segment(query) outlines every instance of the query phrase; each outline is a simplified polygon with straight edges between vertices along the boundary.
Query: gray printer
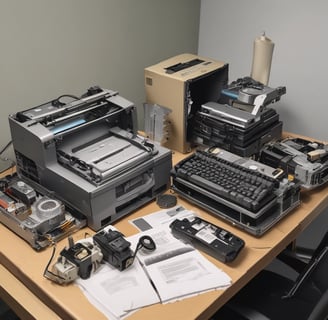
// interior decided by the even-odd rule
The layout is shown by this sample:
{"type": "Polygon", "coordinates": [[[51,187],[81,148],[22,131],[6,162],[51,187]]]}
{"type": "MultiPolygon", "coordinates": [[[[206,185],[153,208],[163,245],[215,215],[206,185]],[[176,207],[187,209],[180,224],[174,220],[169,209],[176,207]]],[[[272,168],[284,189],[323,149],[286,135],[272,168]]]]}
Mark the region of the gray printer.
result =
{"type": "Polygon", "coordinates": [[[17,162],[17,171],[20,177],[36,187],[41,186],[52,192],[68,206],[87,217],[89,228],[97,230],[106,225],[133,211],[153,199],[168,188],[170,184],[170,171],[172,167],[172,155],[171,151],[137,134],[137,118],[135,105],[114,91],[101,88],[96,86],[88,89],[86,93],[79,97],[71,95],[63,95],[42,105],[10,115],[9,121],[13,145],[17,162]]]}

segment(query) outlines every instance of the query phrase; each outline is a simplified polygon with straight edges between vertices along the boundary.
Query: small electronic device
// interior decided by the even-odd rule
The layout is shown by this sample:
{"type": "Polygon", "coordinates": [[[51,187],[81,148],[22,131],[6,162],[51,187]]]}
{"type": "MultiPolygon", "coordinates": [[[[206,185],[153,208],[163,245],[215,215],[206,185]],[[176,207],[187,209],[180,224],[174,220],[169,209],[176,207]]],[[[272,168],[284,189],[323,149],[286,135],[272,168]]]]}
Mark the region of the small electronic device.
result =
{"type": "Polygon", "coordinates": [[[123,234],[118,231],[109,229],[108,231],[104,230],[97,233],[93,236],[93,240],[100,248],[103,254],[103,259],[121,271],[129,267],[133,263],[134,257],[133,251],[130,249],[131,243],[126,240],[123,236],[123,234]]]}
{"type": "Polygon", "coordinates": [[[274,166],[280,168],[284,171],[286,176],[288,175],[294,177],[300,181],[302,188],[308,190],[316,188],[328,182],[328,144],[316,141],[312,141],[307,139],[295,138],[290,137],[279,141],[274,141],[265,145],[261,151],[259,161],[270,166],[274,166]]]}
{"type": "Polygon", "coordinates": [[[75,215],[64,203],[55,197],[47,190],[43,188],[36,189],[17,176],[13,175],[0,180],[0,222],[18,235],[30,244],[35,250],[40,250],[63,238],[86,225],[86,220],[75,215]]]}
{"type": "Polygon", "coordinates": [[[255,80],[248,76],[233,81],[221,91],[222,95],[221,100],[227,102],[224,98],[229,100],[228,104],[233,105],[239,103],[247,105],[255,106],[251,113],[255,115],[257,113],[262,110],[260,109],[272,103],[279,101],[282,95],[286,94],[286,86],[281,86],[276,88],[272,88],[261,83],[255,80]]]}
{"type": "Polygon", "coordinates": [[[82,279],[88,279],[90,276],[92,271],[97,269],[100,265],[103,258],[100,248],[94,245],[92,241],[86,242],[88,241],[82,242],[74,243],[72,238],[69,238],[69,247],[65,248],[61,251],[57,261],[52,267],[50,272],[47,267],[44,273],[44,276],[53,281],[60,284],[67,284],[74,281],[79,277],[82,279]]]}
{"type": "Polygon", "coordinates": [[[184,218],[183,220],[175,219],[170,225],[173,235],[179,238],[189,241],[197,248],[207,253],[217,259],[225,263],[233,261],[245,245],[245,241],[230,232],[199,217],[196,217],[191,219],[184,218]]]}

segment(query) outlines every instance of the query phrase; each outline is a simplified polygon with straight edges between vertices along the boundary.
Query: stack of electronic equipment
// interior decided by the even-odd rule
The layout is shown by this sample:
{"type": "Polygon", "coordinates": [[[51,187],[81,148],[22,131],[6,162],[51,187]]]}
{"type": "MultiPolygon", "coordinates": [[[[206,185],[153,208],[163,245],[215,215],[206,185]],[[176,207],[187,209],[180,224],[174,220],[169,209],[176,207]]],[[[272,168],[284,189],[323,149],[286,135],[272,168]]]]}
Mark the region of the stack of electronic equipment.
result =
{"type": "Polygon", "coordinates": [[[197,204],[224,219],[254,235],[261,236],[290,211],[300,204],[300,192],[301,188],[309,190],[321,186],[328,181],[328,145],[317,141],[289,137],[282,140],[282,124],[276,111],[268,106],[280,99],[282,95],[286,93],[286,87],[271,88],[256,81],[248,76],[233,82],[222,89],[220,99],[216,102],[209,102],[202,104],[196,115],[193,137],[193,142],[200,147],[194,154],[176,164],[172,171],[172,189],[186,199],[197,204]]]}
{"type": "Polygon", "coordinates": [[[18,196],[9,194],[19,188],[6,188],[6,195],[0,195],[6,199],[0,199],[0,217],[2,222],[36,247],[35,242],[46,238],[49,232],[60,226],[63,214],[60,204],[83,216],[90,228],[97,230],[130,213],[151,200],[168,188],[170,183],[170,171],[172,167],[172,152],[156,143],[148,140],[137,134],[137,116],[134,104],[120,96],[117,92],[97,87],[90,87],[81,97],[70,95],[63,95],[42,105],[10,115],[9,121],[17,165],[17,171],[20,181],[18,186],[26,184],[30,190],[35,189],[45,196],[50,194],[56,203],[45,202],[35,208],[29,204],[33,215],[45,217],[49,210],[58,223],[50,226],[50,220],[47,228],[36,227],[27,232],[20,232],[20,228],[25,228],[24,223],[29,224],[33,217],[28,214],[28,210],[22,210],[27,214],[21,215],[17,210],[18,196]],[[7,211],[11,207],[17,208],[12,212],[7,211]],[[38,239],[30,241],[30,237],[38,239]],[[16,215],[14,219],[9,215],[16,215]]]}
{"type": "Polygon", "coordinates": [[[272,108],[268,106],[279,100],[282,95],[286,93],[286,87],[271,88],[256,81],[249,77],[245,77],[232,82],[221,90],[220,100],[216,101],[211,101],[202,105],[196,116],[193,141],[198,145],[211,146],[219,146],[238,155],[247,157],[257,155],[265,143],[281,138],[282,130],[282,123],[279,119],[278,113],[272,108]]]}

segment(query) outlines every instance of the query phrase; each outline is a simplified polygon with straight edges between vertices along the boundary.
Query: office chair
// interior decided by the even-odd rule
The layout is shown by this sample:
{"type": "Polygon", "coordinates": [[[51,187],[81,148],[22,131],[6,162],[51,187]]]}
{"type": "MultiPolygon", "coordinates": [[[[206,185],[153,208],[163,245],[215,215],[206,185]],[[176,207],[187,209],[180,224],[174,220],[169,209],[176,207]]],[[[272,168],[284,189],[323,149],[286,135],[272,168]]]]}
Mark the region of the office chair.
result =
{"type": "Polygon", "coordinates": [[[213,316],[212,320],[239,320],[243,319],[258,320],[274,319],[281,320],[287,319],[308,320],[324,320],[328,319],[328,232],[327,232],[310,259],[307,262],[304,257],[300,258],[297,251],[288,249],[284,250],[277,258],[297,271],[298,275],[295,281],[280,274],[267,270],[262,271],[247,285],[213,316]]]}

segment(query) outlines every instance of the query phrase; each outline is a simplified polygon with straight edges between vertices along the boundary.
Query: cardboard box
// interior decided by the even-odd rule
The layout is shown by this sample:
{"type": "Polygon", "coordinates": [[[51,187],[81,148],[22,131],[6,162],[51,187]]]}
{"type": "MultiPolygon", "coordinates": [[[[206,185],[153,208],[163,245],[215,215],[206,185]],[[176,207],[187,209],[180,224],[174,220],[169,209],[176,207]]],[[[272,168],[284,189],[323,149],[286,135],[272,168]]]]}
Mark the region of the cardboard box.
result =
{"type": "Polygon", "coordinates": [[[191,151],[192,141],[192,135],[194,116],[202,104],[211,101],[217,101],[220,96],[222,87],[228,83],[228,64],[220,61],[216,61],[212,59],[186,53],[171,58],[154,65],[147,67],[144,72],[145,80],[146,103],[155,104],[168,108],[172,111],[168,116],[169,124],[167,139],[163,144],[166,147],[184,153],[191,151]]]}

